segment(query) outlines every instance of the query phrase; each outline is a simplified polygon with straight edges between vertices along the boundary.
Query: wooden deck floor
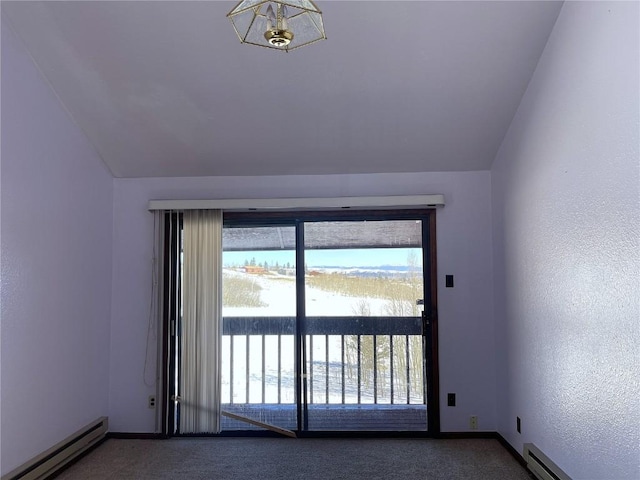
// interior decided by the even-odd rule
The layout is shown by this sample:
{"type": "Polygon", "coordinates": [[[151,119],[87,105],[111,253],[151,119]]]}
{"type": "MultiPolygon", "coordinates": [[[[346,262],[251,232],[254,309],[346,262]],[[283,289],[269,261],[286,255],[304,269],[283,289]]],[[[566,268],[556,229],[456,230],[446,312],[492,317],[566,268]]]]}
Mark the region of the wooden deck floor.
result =
{"type": "MultiPolygon", "coordinates": [[[[307,413],[308,431],[427,431],[427,410],[425,405],[410,405],[368,404],[350,405],[314,404],[308,406],[307,413]]],[[[295,431],[297,427],[295,404],[223,404],[223,410],[255,420],[295,431]]],[[[260,428],[243,422],[223,417],[222,422],[222,430],[260,430],[260,428]]]]}

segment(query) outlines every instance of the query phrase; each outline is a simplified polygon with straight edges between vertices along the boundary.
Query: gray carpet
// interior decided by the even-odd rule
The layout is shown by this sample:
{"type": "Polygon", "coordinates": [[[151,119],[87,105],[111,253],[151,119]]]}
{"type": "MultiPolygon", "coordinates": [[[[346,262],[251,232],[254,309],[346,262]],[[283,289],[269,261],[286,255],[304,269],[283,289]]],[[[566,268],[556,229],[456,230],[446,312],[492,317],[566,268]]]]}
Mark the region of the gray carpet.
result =
{"type": "Polygon", "coordinates": [[[156,479],[272,479],[336,480],[340,479],[429,480],[531,480],[529,474],[504,448],[497,440],[487,439],[444,440],[422,439],[333,439],[245,438],[175,438],[170,440],[134,440],[110,439],[56,477],[57,480],[156,479]]]}

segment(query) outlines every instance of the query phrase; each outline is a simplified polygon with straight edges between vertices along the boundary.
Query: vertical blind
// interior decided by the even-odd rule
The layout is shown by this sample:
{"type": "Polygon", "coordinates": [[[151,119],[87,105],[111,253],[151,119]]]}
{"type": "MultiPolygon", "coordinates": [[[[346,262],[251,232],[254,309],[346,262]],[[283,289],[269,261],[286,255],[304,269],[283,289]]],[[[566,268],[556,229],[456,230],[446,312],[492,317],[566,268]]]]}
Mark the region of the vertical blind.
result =
{"type": "Polygon", "coordinates": [[[220,370],[222,323],[221,318],[222,296],[221,280],[222,274],[222,210],[192,210],[184,212],[183,275],[183,315],[181,340],[182,344],[180,429],[181,433],[220,433],[221,378],[220,370]]]}

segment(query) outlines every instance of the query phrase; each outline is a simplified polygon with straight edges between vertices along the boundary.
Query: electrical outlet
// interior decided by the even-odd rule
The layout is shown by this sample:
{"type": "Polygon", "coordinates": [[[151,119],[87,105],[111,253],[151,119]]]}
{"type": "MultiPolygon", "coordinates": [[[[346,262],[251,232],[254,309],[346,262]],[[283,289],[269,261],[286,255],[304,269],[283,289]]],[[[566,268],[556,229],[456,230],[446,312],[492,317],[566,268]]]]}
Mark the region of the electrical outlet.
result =
{"type": "Polygon", "coordinates": [[[470,416],[470,418],[469,425],[471,430],[477,430],[478,428],[478,417],[474,415],[472,416],[470,416]]]}
{"type": "Polygon", "coordinates": [[[521,433],[521,421],[520,417],[516,417],[516,428],[518,433],[521,433]]]}
{"type": "Polygon", "coordinates": [[[148,398],[148,408],[153,409],[156,407],[156,398],[154,395],[150,395],[148,398]]]}
{"type": "Polygon", "coordinates": [[[447,405],[452,407],[456,405],[456,394],[454,393],[448,393],[447,398],[447,405]]]}

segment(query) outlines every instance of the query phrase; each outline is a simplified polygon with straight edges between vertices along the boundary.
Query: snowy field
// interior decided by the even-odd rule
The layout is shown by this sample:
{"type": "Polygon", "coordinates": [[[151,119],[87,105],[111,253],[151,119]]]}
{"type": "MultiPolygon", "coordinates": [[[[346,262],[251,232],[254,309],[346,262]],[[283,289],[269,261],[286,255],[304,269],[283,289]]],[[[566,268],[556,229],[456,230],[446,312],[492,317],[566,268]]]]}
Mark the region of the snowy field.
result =
{"type": "MultiPolygon", "coordinates": [[[[222,389],[222,403],[294,403],[294,338],[290,335],[280,335],[280,350],[277,335],[254,335],[249,337],[248,390],[247,396],[247,341],[245,336],[235,336],[233,342],[233,362],[231,362],[231,344],[229,336],[223,336],[222,389]],[[233,379],[233,401],[231,402],[231,367],[232,363],[234,368],[233,379]],[[263,401],[263,337],[265,365],[263,401]],[[278,376],[280,376],[280,399],[278,399],[278,376]]],[[[309,403],[343,403],[342,340],[340,336],[314,335],[312,339],[307,336],[307,352],[311,352],[313,362],[307,361],[308,374],[313,392],[313,399],[309,398],[309,403]],[[327,373],[329,380],[329,395],[327,400],[327,373]]],[[[257,307],[223,307],[223,317],[295,317],[296,294],[294,277],[283,275],[262,275],[248,274],[237,270],[225,269],[224,274],[250,279],[260,286],[260,300],[264,305],[257,307]]],[[[307,286],[305,291],[306,301],[306,315],[311,316],[356,316],[362,311],[362,306],[366,304],[371,316],[384,316],[385,299],[345,296],[307,286]]],[[[389,358],[378,360],[378,403],[391,403],[389,379],[389,358]]],[[[344,404],[358,404],[358,391],[356,365],[345,365],[344,404]],[[351,367],[351,375],[347,374],[351,367]]],[[[362,381],[360,388],[360,403],[374,403],[373,383],[362,381]]],[[[410,403],[423,403],[422,384],[411,387],[410,403]]],[[[401,388],[395,387],[394,402],[406,403],[406,381],[401,388]]],[[[372,342],[372,336],[363,337],[363,342],[372,342]]],[[[420,356],[422,352],[412,352],[420,356]]]]}

